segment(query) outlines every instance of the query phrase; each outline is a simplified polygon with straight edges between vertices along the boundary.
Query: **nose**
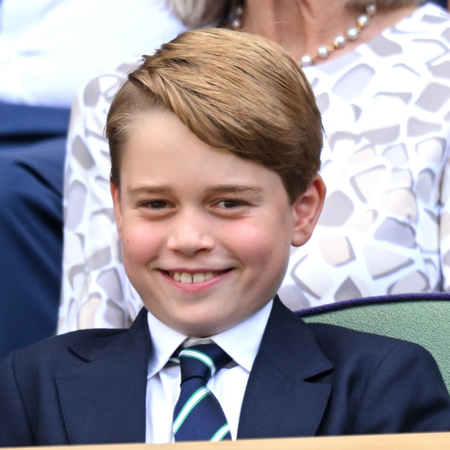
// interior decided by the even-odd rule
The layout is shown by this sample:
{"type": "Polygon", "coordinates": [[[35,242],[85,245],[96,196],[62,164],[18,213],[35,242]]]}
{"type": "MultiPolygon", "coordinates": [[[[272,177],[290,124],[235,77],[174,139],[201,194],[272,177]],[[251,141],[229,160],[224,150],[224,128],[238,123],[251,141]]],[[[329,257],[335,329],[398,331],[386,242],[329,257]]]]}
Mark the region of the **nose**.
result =
{"type": "Polygon", "coordinates": [[[206,252],[210,251],[214,248],[215,242],[213,235],[213,229],[209,222],[208,217],[200,212],[193,210],[186,210],[184,211],[179,211],[176,216],[172,220],[169,226],[169,236],[167,242],[167,246],[169,250],[183,253],[187,256],[193,256],[199,252],[206,252]]]}

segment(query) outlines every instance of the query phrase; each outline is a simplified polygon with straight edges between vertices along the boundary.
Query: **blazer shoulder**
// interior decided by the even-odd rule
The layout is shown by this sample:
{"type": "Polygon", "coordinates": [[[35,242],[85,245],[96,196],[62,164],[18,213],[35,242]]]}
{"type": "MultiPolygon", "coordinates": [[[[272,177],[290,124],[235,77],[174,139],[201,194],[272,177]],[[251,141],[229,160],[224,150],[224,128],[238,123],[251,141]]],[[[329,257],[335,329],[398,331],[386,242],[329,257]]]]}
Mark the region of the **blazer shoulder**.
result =
{"type": "Polygon", "coordinates": [[[40,366],[53,367],[70,365],[71,360],[81,358],[87,360],[83,355],[87,353],[106,351],[112,347],[119,345],[127,333],[126,329],[92,329],[75,331],[52,337],[36,343],[26,348],[11,353],[3,362],[5,364],[12,364],[17,369],[25,369],[36,368],[40,366]]]}
{"type": "Polygon", "coordinates": [[[334,366],[333,370],[315,377],[316,382],[331,384],[333,388],[332,400],[329,406],[329,416],[334,418],[321,430],[325,434],[341,433],[343,428],[333,428],[342,425],[337,418],[346,416],[348,421],[344,428],[348,426],[351,434],[365,434],[411,432],[442,431],[450,429],[450,398],[436,362],[430,352],[421,346],[407,341],[326,324],[308,323],[308,327],[313,334],[317,344],[325,356],[334,366]],[[341,413],[348,410],[347,414],[341,413]]]}
{"type": "Polygon", "coordinates": [[[408,341],[370,333],[358,331],[339,326],[317,323],[307,323],[308,327],[313,334],[317,344],[325,356],[335,367],[336,372],[357,373],[361,376],[366,373],[367,377],[380,370],[398,368],[400,372],[412,364],[417,368],[421,367],[432,378],[437,379],[445,387],[437,364],[432,354],[422,346],[408,341]]]}
{"type": "Polygon", "coordinates": [[[141,311],[130,328],[104,329],[91,329],[79,330],[51,337],[30,346],[24,349],[14,352],[10,355],[16,365],[45,364],[51,366],[53,361],[57,365],[62,365],[62,360],[66,360],[68,364],[74,357],[88,361],[110,354],[118,352],[133,341],[140,342],[142,337],[147,340],[149,335],[146,317],[146,311],[143,307],[141,311]]]}

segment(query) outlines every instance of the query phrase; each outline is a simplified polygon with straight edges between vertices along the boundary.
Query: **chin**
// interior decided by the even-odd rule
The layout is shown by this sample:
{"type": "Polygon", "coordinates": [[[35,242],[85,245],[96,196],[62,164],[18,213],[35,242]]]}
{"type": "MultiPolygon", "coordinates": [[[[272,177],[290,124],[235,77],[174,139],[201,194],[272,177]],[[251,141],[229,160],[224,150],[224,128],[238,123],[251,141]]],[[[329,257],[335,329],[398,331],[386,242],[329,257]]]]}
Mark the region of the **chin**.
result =
{"type": "Polygon", "coordinates": [[[197,311],[192,313],[190,318],[187,314],[177,320],[174,320],[168,325],[185,335],[196,337],[208,337],[217,334],[230,328],[236,324],[231,317],[219,316],[213,312],[207,311],[197,311]]]}
{"type": "Polygon", "coordinates": [[[178,323],[177,325],[178,331],[189,336],[196,337],[207,337],[215,335],[232,327],[233,324],[229,325],[223,321],[217,320],[208,320],[204,318],[203,320],[194,320],[190,322],[178,323]]]}

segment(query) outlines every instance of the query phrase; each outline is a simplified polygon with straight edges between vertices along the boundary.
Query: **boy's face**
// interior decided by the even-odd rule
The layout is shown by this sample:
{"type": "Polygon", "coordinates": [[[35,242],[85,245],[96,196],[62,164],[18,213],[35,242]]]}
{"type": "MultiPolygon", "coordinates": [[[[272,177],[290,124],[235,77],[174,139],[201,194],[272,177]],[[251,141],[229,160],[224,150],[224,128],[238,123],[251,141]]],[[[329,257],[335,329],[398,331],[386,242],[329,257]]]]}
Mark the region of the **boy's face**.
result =
{"type": "Polygon", "coordinates": [[[318,176],[304,195],[294,204],[290,206],[286,191],[278,174],[254,162],[240,158],[230,152],[211,147],[201,141],[171,112],[160,110],[139,115],[129,130],[120,170],[120,190],[111,184],[116,221],[123,248],[124,263],[128,276],[148,309],[160,320],[181,333],[192,336],[209,336],[225,330],[240,322],[264,306],[275,294],[282,280],[287,266],[291,244],[302,245],[309,238],[321,209],[324,193],[323,182],[318,176]]]}

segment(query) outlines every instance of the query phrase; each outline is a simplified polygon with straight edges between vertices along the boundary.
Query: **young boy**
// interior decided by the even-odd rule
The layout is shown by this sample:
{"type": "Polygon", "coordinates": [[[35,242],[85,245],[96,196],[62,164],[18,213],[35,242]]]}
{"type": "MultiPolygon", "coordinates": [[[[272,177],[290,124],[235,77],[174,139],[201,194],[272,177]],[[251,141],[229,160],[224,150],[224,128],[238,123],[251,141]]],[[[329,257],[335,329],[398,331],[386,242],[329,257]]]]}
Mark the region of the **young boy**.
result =
{"type": "Polygon", "coordinates": [[[322,141],[321,121],[310,87],[296,63],[278,45],[256,36],[216,29],[184,33],[146,60],[121,88],[110,109],[106,130],[111,152],[111,190],[126,270],[145,306],[129,330],[85,330],[52,338],[9,356],[0,369],[0,445],[13,446],[137,442],[168,442],[193,439],[215,440],[244,438],[438,431],[450,430],[450,399],[434,360],[425,350],[413,344],[326,325],[304,324],[275,297],[287,266],[290,244],[300,246],[309,239],[320,213],[325,194],[324,183],[318,174],[322,141]],[[204,381],[195,373],[186,374],[197,364],[208,369],[204,381]]]}

